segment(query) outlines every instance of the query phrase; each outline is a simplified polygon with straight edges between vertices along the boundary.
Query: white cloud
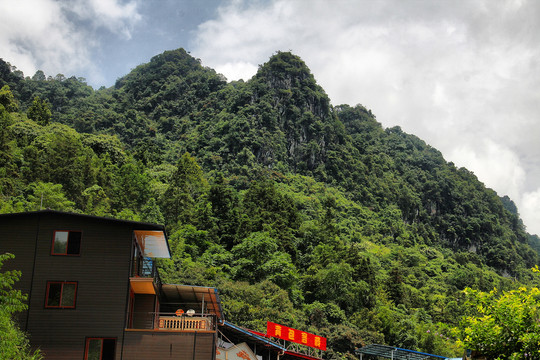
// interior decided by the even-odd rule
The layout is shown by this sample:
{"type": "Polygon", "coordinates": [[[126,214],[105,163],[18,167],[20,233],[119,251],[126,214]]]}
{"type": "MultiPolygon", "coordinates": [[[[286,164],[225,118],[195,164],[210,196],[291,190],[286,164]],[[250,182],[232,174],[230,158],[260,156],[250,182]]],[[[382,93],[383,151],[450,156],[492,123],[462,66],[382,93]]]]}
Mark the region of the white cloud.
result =
{"type": "Polygon", "coordinates": [[[278,0],[266,2],[252,2],[235,0],[220,8],[216,18],[200,25],[192,52],[210,66],[220,70],[228,79],[249,78],[254,75],[258,64],[264,63],[276,50],[291,50],[305,61],[334,103],[362,104],[371,109],[384,126],[400,125],[405,131],[417,135],[443,152],[447,159],[474,172],[482,181],[502,195],[508,194],[516,202],[530,231],[540,232],[540,222],[529,223],[538,213],[538,209],[531,205],[537,186],[534,175],[540,175],[540,142],[536,139],[540,133],[540,59],[540,2],[531,0],[488,2],[481,0],[463,1],[424,1],[410,2],[398,0],[370,1],[278,0]]]}
{"type": "Polygon", "coordinates": [[[475,144],[465,143],[457,146],[450,151],[447,157],[459,165],[469,169],[474,169],[475,174],[487,187],[498,190],[501,194],[505,194],[519,203],[525,182],[525,171],[516,153],[501,144],[496,143],[488,139],[481,139],[475,144]]]}
{"type": "Polygon", "coordinates": [[[16,66],[28,76],[32,76],[36,70],[41,69],[47,74],[52,75],[61,72],[68,74],[79,73],[89,69],[99,77],[99,72],[93,64],[91,51],[99,45],[96,32],[103,28],[110,32],[126,37],[130,37],[130,28],[140,19],[135,2],[122,3],[117,0],[66,1],[52,0],[19,0],[0,2],[0,41],[1,57],[16,66]]]}
{"type": "Polygon", "coordinates": [[[217,73],[226,74],[231,77],[232,80],[236,80],[241,79],[247,80],[257,71],[257,67],[251,63],[239,61],[221,64],[214,68],[217,73]]]}
{"type": "Polygon", "coordinates": [[[95,27],[103,27],[114,33],[121,34],[127,38],[131,38],[131,31],[134,25],[142,18],[137,9],[137,3],[133,1],[126,3],[121,3],[117,0],[78,0],[74,2],[64,3],[64,7],[76,13],[81,19],[91,21],[95,27]]]}
{"type": "Polygon", "coordinates": [[[531,192],[527,192],[523,194],[523,198],[521,204],[520,214],[525,225],[527,225],[527,231],[533,234],[540,235],[540,226],[539,228],[540,220],[540,188],[535,189],[537,190],[531,192]]]}
{"type": "Polygon", "coordinates": [[[37,58],[41,57],[40,66],[48,67],[60,61],[62,57],[66,57],[69,67],[76,67],[73,62],[87,54],[83,49],[71,44],[81,41],[73,27],[62,15],[62,10],[59,4],[49,0],[39,1],[28,1],[6,2],[0,3],[0,48],[2,48],[2,57],[6,60],[11,62],[28,74],[28,72],[37,70],[38,62],[37,58]]]}

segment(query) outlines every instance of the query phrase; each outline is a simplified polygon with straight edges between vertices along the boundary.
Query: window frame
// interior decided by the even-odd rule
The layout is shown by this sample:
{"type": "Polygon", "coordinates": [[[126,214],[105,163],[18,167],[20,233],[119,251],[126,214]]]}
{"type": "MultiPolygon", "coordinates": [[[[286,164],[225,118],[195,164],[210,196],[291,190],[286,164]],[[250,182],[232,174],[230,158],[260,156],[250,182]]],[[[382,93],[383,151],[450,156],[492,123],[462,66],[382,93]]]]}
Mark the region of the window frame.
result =
{"type": "Polygon", "coordinates": [[[55,256],[81,256],[81,247],[83,234],[82,230],[54,230],[52,240],[51,250],[50,255],[55,256]],[[68,238],[66,244],[66,248],[65,253],[57,253],[55,252],[55,248],[56,234],[59,232],[67,232],[68,234],[68,238]],[[72,233],[80,233],[79,246],[79,252],[75,254],[72,254],[68,253],[69,245],[69,234],[72,233]]]}
{"type": "Polygon", "coordinates": [[[113,359],[116,358],[117,342],[117,338],[115,337],[86,337],[85,344],[84,356],[84,360],[88,360],[88,353],[91,339],[92,340],[101,340],[101,346],[99,359],[102,360],[103,356],[103,352],[104,340],[114,340],[114,346],[113,359]]]}
{"type": "Polygon", "coordinates": [[[76,309],[77,296],[78,288],[78,281],[47,281],[46,286],[45,302],[44,307],[47,309],[76,309]],[[73,301],[73,305],[67,306],[62,305],[62,297],[64,289],[64,284],[75,284],[74,297],[73,301]],[[58,306],[48,304],[49,298],[50,288],[52,284],[61,284],[61,289],[59,302],[58,306]]]}

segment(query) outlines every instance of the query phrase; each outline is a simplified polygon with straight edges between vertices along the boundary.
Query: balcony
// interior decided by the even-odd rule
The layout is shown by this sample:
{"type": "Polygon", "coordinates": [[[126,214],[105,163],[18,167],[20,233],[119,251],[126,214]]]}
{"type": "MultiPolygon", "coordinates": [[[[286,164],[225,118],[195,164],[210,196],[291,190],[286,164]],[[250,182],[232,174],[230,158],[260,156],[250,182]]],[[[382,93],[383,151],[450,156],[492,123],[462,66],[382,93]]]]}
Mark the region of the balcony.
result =
{"type": "Polygon", "coordinates": [[[138,257],[132,261],[131,274],[130,280],[133,291],[140,294],[156,294],[160,291],[162,284],[155,262],[149,258],[138,257]]]}
{"type": "Polygon", "coordinates": [[[167,313],[137,312],[133,312],[133,325],[125,330],[140,331],[181,332],[215,332],[217,329],[217,319],[215,315],[211,314],[194,314],[191,316],[183,315],[177,316],[173,313],[167,313]]]}
{"type": "Polygon", "coordinates": [[[218,319],[222,319],[222,311],[216,288],[185,285],[162,284],[159,292],[155,290],[152,277],[130,277],[132,292],[130,299],[128,317],[126,324],[126,331],[169,332],[188,332],[215,333],[217,329],[218,319]]]}
{"type": "Polygon", "coordinates": [[[156,318],[156,324],[155,328],[161,331],[216,331],[216,323],[214,315],[202,314],[195,314],[192,316],[188,316],[184,315],[178,316],[168,313],[159,313],[156,318]]]}

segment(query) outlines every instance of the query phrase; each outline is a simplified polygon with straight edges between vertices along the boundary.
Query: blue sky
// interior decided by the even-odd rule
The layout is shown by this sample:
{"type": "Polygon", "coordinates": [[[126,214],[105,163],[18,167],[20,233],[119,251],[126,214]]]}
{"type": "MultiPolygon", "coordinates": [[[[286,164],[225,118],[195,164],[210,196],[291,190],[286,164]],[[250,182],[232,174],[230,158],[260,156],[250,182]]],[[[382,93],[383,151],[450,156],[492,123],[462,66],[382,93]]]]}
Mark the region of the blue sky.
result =
{"type": "Polygon", "coordinates": [[[291,50],[305,61],[319,83],[327,92],[334,105],[360,103],[371,109],[385,127],[400,126],[441,151],[447,160],[473,171],[481,181],[502,195],[509,195],[516,203],[529,232],[540,234],[540,40],[540,1],[530,0],[256,0],[192,0],[0,0],[0,56],[31,77],[39,68],[49,75],[82,76],[95,88],[112,86],[116,79],[163,51],[182,47],[230,80],[249,79],[274,52],[291,50]]]}
{"type": "Polygon", "coordinates": [[[90,81],[91,85],[97,88],[102,85],[107,87],[113,85],[116,79],[126,74],[139,64],[148,62],[152,56],[159,54],[166,50],[176,49],[182,47],[189,51],[193,46],[193,41],[198,25],[213,18],[216,13],[216,9],[220,2],[216,0],[205,0],[201,1],[191,0],[146,0],[138,3],[137,10],[141,17],[133,22],[130,32],[129,38],[112,33],[106,29],[100,29],[99,33],[100,39],[95,55],[99,69],[95,80],[90,81]]]}

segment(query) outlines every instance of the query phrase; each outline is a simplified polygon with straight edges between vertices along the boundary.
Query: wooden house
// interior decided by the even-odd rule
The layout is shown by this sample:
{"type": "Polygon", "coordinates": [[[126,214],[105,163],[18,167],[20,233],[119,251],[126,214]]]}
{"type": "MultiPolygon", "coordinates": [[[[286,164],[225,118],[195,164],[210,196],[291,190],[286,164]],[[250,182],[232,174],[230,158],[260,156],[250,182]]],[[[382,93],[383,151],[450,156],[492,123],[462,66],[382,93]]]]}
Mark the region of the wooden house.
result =
{"type": "Polygon", "coordinates": [[[222,310],[216,288],[182,285],[162,284],[153,259],[170,257],[168,242],[162,225],[55,211],[41,211],[0,215],[0,253],[13,253],[16,259],[6,262],[2,271],[14,269],[22,271],[22,278],[15,286],[28,295],[28,310],[19,316],[20,327],[28,333],[32,347],[41,349],[47,359],[82,359],[87,360],[136,359],[167,359],[214,360],[216,355],[218,324],[222,319],[222,310]]]}

